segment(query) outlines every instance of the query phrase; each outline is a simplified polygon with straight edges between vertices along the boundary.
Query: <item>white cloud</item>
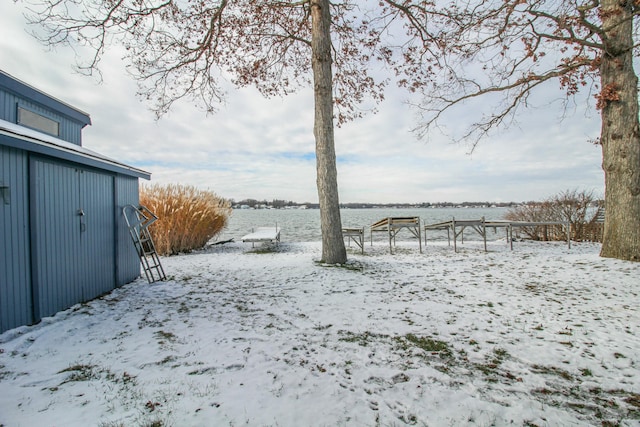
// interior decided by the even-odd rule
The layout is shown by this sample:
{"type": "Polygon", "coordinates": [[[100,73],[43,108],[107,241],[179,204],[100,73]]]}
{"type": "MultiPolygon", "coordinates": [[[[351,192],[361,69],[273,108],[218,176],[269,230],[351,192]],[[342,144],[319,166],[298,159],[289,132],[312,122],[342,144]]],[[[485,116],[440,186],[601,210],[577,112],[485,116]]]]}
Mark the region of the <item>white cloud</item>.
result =
{"type": "MultiPolygon", "coordinates": [[[[312,93],[308,89],[287,98],[264,99],[253,89],[230,90],[227,102],[216,115],[208,115],[184,101],[177,103],[167,116],[156,122],[153,115],[135,95],[137,84],[126,74],[118,47],[111,48],[102,64],[104,82],[99,86],[94,78],[81,76],[72,72],[73,52],[63,48],[49,53],[26,32],[22,5],[4,1],[0,5],[0,65],[4,71],[90,114],[94,124],[84,130],[84,145],[106,155],[152,172],[152,182],[191,184],[229,198],[281,199],[317,202],[314,150],[312,93]]],[[[560,94],[552,85],[547,88],[549,101],[543,93],[535,97],[540,108],[529,110],[519,117],[520,124],[482,141],[473,154],[468,156],[468,146],[451,143],[436,132],[431,134],[428,143],[418,141],[410,131],[415,125],[416,113],[402,102],[404,94],[392,89],[376,115],[371,115],[335,130],[341,202],[401,202],[485,200],[498,201],[541,199],[569,188],[592,189],[599,193],[604,192],[600,150],[586,141],[599,133],[599,116],[585,117],[581,105],[563,121],[559,121],[562,110],[549,102],[560,94]]],[[[464,121],[473,120],[474,110],[467,110],[449,119],[449,128],[460,129],[464,121]]]]}

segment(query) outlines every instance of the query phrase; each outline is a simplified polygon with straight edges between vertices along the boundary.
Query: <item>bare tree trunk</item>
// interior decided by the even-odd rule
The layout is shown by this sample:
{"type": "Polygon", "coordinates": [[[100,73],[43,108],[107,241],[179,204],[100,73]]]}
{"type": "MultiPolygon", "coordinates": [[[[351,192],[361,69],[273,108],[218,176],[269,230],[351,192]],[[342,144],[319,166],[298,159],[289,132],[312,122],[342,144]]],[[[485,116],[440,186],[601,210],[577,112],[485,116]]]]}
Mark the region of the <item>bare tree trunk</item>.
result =
{"type": "Polygon", "coordinates": [[[603,0],[601,4],[603,21],[605,50],[600,67],[602,90],[599,101],[602,108],[602,118],[601,141],[603,153],[603,167],[605,174],[605,207],[606,211],[603,242],[600,256],[627,260],[640,261],[640,125],[638,117],[638,79],[633,68],[633,1],[603,0]]]}
{"type": "Polygon", "coordinates": [[[332,64],[330,30],[331,18],[329,0],[311,0],[312,31],[312,65],[314,81],[314,93],[315,111],[314,134],[316,142],[317,183],[321,221],[322,241],[322,261],[331,264],[337,264],[346,262],[347,258],[342,232],[339,204],[336,159],[334,143],[332,76],[332,64]]]}

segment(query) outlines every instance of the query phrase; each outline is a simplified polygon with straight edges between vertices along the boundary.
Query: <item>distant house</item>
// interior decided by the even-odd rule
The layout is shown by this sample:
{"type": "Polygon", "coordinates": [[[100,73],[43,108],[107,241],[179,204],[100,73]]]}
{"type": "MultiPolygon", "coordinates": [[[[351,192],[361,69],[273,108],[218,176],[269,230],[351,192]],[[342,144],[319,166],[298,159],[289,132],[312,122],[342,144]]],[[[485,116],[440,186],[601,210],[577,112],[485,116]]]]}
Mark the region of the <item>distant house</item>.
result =
{"type": "Polygon", "coordinates": [[[31,324],[77,303],[92,299],[136,279],[140,274],[139,261],[122,215],[122,208],[128,204],[138,205],[139,200],[139,178],[150,179],[150,173],[124,164],[82,147],[82,129],[91,123],[89,115],[26,84],[0,70],[0,332],[19,326],[31,324]]]}

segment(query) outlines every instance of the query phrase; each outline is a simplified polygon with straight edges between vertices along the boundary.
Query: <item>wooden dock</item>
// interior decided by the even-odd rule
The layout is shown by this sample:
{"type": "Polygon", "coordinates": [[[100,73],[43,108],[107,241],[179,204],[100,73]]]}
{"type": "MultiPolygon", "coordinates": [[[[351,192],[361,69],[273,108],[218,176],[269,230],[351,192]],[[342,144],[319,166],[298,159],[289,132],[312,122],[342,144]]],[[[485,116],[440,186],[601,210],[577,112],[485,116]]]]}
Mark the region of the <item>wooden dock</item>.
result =
{"type": "Polygon", "coordinates": [[[422,253],[421,222],[420,217],[387,217],[375,223],[370,226],[370,233],[371,245],[373,245],[373,233],[378,232],[388,232],[390,252],[393,253],[393,246],[395,246],[395,240],[396,236],[401,230],[406,229],[410,231],[418,240],[420,248],[420,252],[422,253]]]}
{"type": "Polygon", "coordinates": [[[478,233],[483,239],[485,252],[487,249],[487,241],[486,237],[487,229],[491,227],[495,231],[499,228],[504,228],[506,231],[506,237],[511,249],[513,249],[513,229],[525,227],[539,227],[562,226],[566,235],[568,247],[571,248],[571,230],[569,222],[529,222],[519,221],[491,220],[487,221],[484,217],[477,220],[457,220],[453,218],[449,221],[424,225],[425,245],[427,244],[427,231],[446,230],[449,245],[451,245],[451,234],[453,234],[453,241],[454,249],[457,253],[457,240],[459,236],[461,243],[464,243],[464,233],[465,229],[470,228],[478,233]]]}
{"type": "Polygon", "coordinates": [[[280,230],[277,226],[275,227],[259,227],[253,230],[252,229],[252,233],[246,235],[241,238],[242,242],[251,242],[253,247],[255,243],[264,242],[273,242],[280,243],[280,230]]]}

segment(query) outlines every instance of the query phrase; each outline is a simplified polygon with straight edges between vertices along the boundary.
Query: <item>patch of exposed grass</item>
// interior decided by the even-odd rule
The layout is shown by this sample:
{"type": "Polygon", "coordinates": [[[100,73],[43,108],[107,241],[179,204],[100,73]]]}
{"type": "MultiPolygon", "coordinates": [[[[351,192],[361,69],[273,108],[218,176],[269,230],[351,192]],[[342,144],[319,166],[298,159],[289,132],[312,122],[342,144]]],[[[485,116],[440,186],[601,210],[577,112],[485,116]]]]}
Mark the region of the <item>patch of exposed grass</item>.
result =
{"type": "Polygon", "coordinates": [[[487,306],[485,307],[493,308],[494,306],[493,302],[490,301],[486,303],[479,303],[478,306],[482,307],[487,306]]]}
{"type": "Polygon", "coordinates": [[[263,244],[253,248],[249,251],[247,251],[247,253],[252,254],[269,254],[281,252],[280,246],[277,244],[263,244]]]}
{"type": "Polygon", "coordinates": [[[321,267],[338,268],[353,271],[364,271],[364,264],[357,261],[349,260],[343,264],[331,264],[325,263],[321,261],[316,261],[316,264],[321,267]]]}
{"type": "Polygon", "coordinates": [[[321,331],[329,329],[333,326],[332,324],[329,324],[325,325],[317,325],[313,327],[314,330],[321,331]]]}
{"type": "Polygon", "coordinates": [[[1,381],[9,377],[12,373],[11,371],[5,370],[5,365],[0,365],[0,381],[1,381]]]}
{"type": "Polygon", "coordinates": [[[629,395],[624,399],[626,403],[627,403],[640,409],[640,394],[636,393],[629,393],[629,395]]]}
{"type": "Polygon", "coordinates": [[[76,364],[57,372],[60,373],[67,373],[69,374],[65,380],[62,384],[73,382],[79,382],[88,381],[100,378],[101,371],[96,365],[86,364],[76,364]]]}
{"type": "Polygon", "coordinates": [[[532,372],[538,373],[557,376],[565,380],[570,381],[574,379],[572,375],[567,371],[556,367],[548,366],[544,366],[536,364],[532,366],[532,372]]]}
{"type": "Polygon", "coordinates": [[[516,380],[517,378],[509,372],[504,371],[500,369],[501,364],[509,357],[509,353],[504,348],[495,348],[492,353],[487,355],[485,363],[477,363],[472,365],[478,370],[488,377],[488,381],[494,382],[498,381],[501,377],[511,380],[516,380]]]}
{"type": "Polygon", "coordinates": [[[113,382],[118,384],[127,385],[135,385],[136,383],[136,377],[130,374],[125,371],[122,375],[118,376],[110,371],[107,371],[107,378],[113,382]]]}
{"type": "Polygon", "coordinates": [[[592,371],[590,369],[586,368],[582,369],[580,369],[582,376],[593,376],[592,371]]]}
{"type": "MultiPolygon", "coordinates": [[[[621,389],[606,390],[596,387],[587,390],[576,386],[581,380],[570,377],[576,381],[566,382],[549,382],[547,387],[533,389],[532,393],[547,404],[560,407],[566,407],[576,412],[582,417],[586,416],[598,420],[598,424],[607,427],[623,425],[620,420],[640,420],[640,394],[621,389]]],[[[567,379],[568,374],[555,368],[536,366],[539,370],[559,375],[562,379],[567,379]]]]}
{"type": "Polygon", "coordinates": [[[508,352],[504,349],[500,348],[495,348],[493,352],[494,354],[494,362],[496,363],[500,363],[509,356],[508,352]]]}
{"type": "Polygon", "coordinates": [[[158,365],[162,365],[175,362],[178,359],[174,356],[169,355],[162,359],[161,361],[157,362],[158,365]]]}
{"type": "MultiPolygon", "coordinates": [[[[136,383],[135,377],[124,371],[121,375],[117,375],[108,369],[100,367],[96,365],[79,363],[70,366],[58,372],[59,373],[69,373],[67,377],[60,385],[73,382],[79,382],[97,380],[104,378],[116,384],[130,386],[136,383]]],[[[57,391],[59,387],[52,387],[50,391],[57,391]]]]}
{"type": "Polygon", "coordinates": [[[570,336],[573,335],[573,332],[571,328],[565,327],[565,328],[559,331],[558,334],[562,335],[566,335],[570,336]]]}
{"type": "Polygon", "coordinates": [[[343,336],[339,338],[340,341],[356,343],[362,346],[367,346],[374,341],[382,339],[387,339],[390,337],[388,335],[372,333],[367,331],[363,333],[358,333],[358,334],[347,331],[339,331],[338,333],[343,336]]]}
{"type": "Polygon", "coordinates": [[[183,301],[180,303],[180,307],[177,310],[177,312],[181,314],[185,314],[190,312],[190,309],[188,305],[183,301]]]}
{"type": "Polygon", "coordinates": [[[167,423],[164,421],[158,418],[144,422],[139,426],[141,427],[168,427],[172,424],[167,423]]]}
{"type": "Polygon", "coordinates": [[[413,334],[407,334],[404,336],[396,338],[396,340],[401,347],[406,350],[412,347],[416,347],[428,353],[436,353],[445,356],[451,356],[452,352],[449,346],[446,342],[427,337],[420,337],[413,334]]]}
{"type": "Polygon", "coordinates": [[[163,330],[155,332],[155,337],[159,339],[159,344],[163,344],[166,342],[172,343],[176,341],[178,337],[174,334],[170,332],[162,331],[163,330]]]}

